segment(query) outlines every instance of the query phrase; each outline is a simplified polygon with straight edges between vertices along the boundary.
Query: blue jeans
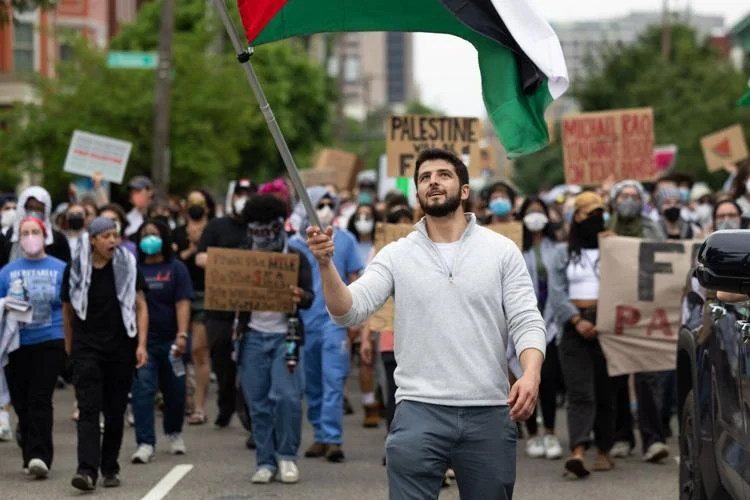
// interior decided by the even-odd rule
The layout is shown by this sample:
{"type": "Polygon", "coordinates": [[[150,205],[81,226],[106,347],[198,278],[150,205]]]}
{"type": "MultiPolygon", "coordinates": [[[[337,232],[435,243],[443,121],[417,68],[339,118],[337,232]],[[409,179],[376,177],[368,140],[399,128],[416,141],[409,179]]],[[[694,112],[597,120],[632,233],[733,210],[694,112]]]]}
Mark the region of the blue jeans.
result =
{"type": "Polygon", "coordinates": [[[511,500],[516,476],[516,447],[518,435],[517,425],[510,420],[508,406],[464,407],[455,407],[408,401],[400,401],[397,407],[386,443],[387,466],[390,500],[397,500],[438,498],[444,475],[449,463],[455,472],[461,499],[476,499],[511,500]]]}
{"type": "Polygon", "coordinates": [[[169,357],[170,349],[173,341],[149,344],[147,348],[149,357],[147,365],[137,371],[132,386],[131,393],[132,399],[131,403],[134,416],[136,441],[137,445],[146,444],[155,446],[156,442],[155,429],[155,397],[158,387],[163,395],[164,405],[163,430],[166,435],[181,433],[184,420],[186,392],[186,385],[185,376],[177,377],[174,373],[169,357]]]}
{"type": "Polygon", "coordinates": [[[240,383],[246,401],[251,409],[252,431],[256,444],[256,468],[266,468],[276,472],[278,459],[296,461],[301,439],[302,409],[302,400],[304,389],[302,358],[293,375],[287,370],[285,355],[285,333],[265,333],[252,330],[246,332],[242,340],[239,362],[240,383]]]}
{"type": "Polygon", "coordinates": [[[346,329],[331,324],[321,331],[305,331],[305,394],[308,404],[308,419],[314,428],[314,442],[340,445],[342,440],[343,402],[344,387],[349,368],[349,350],[346,329]]]}

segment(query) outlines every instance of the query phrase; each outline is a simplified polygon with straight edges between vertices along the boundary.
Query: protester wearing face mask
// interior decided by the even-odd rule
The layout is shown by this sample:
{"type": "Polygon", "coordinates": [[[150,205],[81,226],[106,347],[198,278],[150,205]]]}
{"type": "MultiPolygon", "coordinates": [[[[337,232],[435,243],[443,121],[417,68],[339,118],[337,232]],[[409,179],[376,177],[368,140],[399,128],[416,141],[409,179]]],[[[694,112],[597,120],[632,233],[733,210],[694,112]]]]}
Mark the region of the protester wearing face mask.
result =
{"type": "MultiPolygon", "coordinates": [[[[519,209],[518,217],[523,222],[523,256],[533,284],[539,309],[546,321],[547,345],[545,359],[542,366],[538,403],[541,408],[545,431],[544,436],[539,436],[536,409],[526,421],[529,436],[526,445],[526,452],[529,457],[536,458],[559,459],[562,455],[562,448],[555,432],[555,417],[557,406],[557,395],[562,375],[557,352],[556,341],[558,329],[554,319],[554,313],[548,291],[548,271],[554,257],[556,239],[549,220],[549,212],[545,203],[538,197],[527,197],[519,209]]],[[[522,374],[514,348],[509,348],[510,365],[515,377],[520,378],[522,374]]]]}
{"type": "Polygon", "coordinates": [[[0,250],[0,267],[22,256],[22,252],[18,239],[20,221],[27,216],[33,216],[44,222],[45,228],[45,250],[46,254],[68,263],[72,257],[66,236],[62,233],[53,229],[51,219],[52,204],[50,195],[45,189],[39,186],[33,186],[24,190],[19,197],[16,220],[6,236],[6,244],[0,250]]]}
{"type": "Polygon", "coordinates": [[[139,267],[148,287],[146,298],[148,309],[148,335],[147,339],[148,363],[137,371],[131,391],[137,449],[131,458],[132,463],[146,464],[153,458],[156,441],[154,418],[155,408],[153,402],[159,388],[164,398],[163,430],[169,441],[170,453],[174,455],[186,454],[186,447],[181,434],[184,420],[186,391],[184,365],[182,374],[176,373],[171,359],[181,360],[187,348],[191,303],[193,292],[192,284],[186,266],[173,255],[171,231],[165,224],[158,220],[148,220],[138,232],[138,255],[139,267]]]}
{"type": "MultiPolygon", "coordinates": [[[[234,314],[229,312],[205,310],[205,323],[211,358],[211,365],[217,377],[218,389],[218,405],[219,413],[214,422],[216,427],[222,429],[228,426],[236,409],[236,363],[232,360],[233,344],[232,339],[234,314]]],[[[247,243],[247,229],[242,216],[245,205],[251,195],[255,194],[257,187],[247,179],[241,179],[236,183],[231,202],[233,214],[210,220],[204,229],[198,244],[198,252],[195,258],[196,265],[205,269],[208,247],[231,248],[241,248],[247,243]]]]}
{"type": "Polygon", "coordinates": [[[69,205],[65,214],[64,227],[64,232],[68,239],[68,243],[70,247],[72,256],[76,254],[80,240],[80,236],[85,229],[86,221],[86,211],[83,205],[76,204],[69,205]]]}
{"type": "Polygon", "coordinates": [[[701,182],[694,185],[691,192],[691,204],[689,208],[692,214],[692,217],[700,227],[706,236],[710,231],[713,223],[712,217],[713,209],[712,191],[706,184],[701,182]]]}
{"type": "Polygon", "coordinates": [[[490,186],[486,191],[485,195],[488,207],[491,213],[491,219],[488,223],[496,223],[509,222],[513,220],[513,211],[516,201],[516,192],[510,185],[504,182],[497,182],[490,186]]]}
{"type": "MultiPolygon", "coordinates": [[[[304,364],[307,360],[300,349],[300,359],[294,371],[290,374],[286,361],[287,350],[285,340],[290,318],[300,319],[299,310],[309,308],[313,300],[311,266],[306,257],[300,255],[298,283],[288,291],[298,310],[293,314],[268,311],[244,312],[240,314],[241,336],[238,342],[238,364],[242,391],[250,407],[253,433],[256,440],[256,470],[251,479],[255,484],[267,484],[275,477],[283,483],[296,483],[299,479],[299,471],[296,464],[301,438],[302,414],[302,400],[304,388],[304,364]]],[[[284,229],[284,222],[287,215],[286,204],[271,195],[259,195],[249,200],[245,207],[244,216],[247,222],[248,248],[252,251],[299,254],[299,252],[289,247],[287,234],[284,229]]]]}
{"type": "Polygon", "coordinates": [[[46,478],[53,462],[53,392],[65,359],[61,293],[65,263],[45,253],[46,228],[44,222],[36,217],[26,216],[19,225],[19,240],[22,256],[0,270],[0,297],[21,299],[31,304],[33,313],[31,322],[21,327],[19,337],[20,347],[9,354],[8,363],[5,369],[12,403],[18,418],[18,427],[22,440],[23,469],[37,478],[46,478]]]}
{"type": "Polygon", "coordinates": [[[609,228],[615,235],[656,240],[664,240],[664,235],[660,227],[649,218],[643,215],[645,191],[640,182],[632,180],[627,180],[614,185],[610,191],[610,197],[613,202],[614,209],[609,228]]]}
{"type": "Polygon", "coordinates": [[[138,229],[143,223],[147,214],[148,208],[154,195],[153,185],[150,179],[144,176],[136,176],[130,180],[128,186],[130,202],[133,208],[127,214],[127,227],[125,231],[125,236],[129,238],[136,233],[138,229]]]}
{"type": "Polygon", "coordinates": [[[0,207],[0,235],[6,235],[16,220],[17,200],[14,195],[6,195],[3,199],[2,205],[0,207]]]}
{"type": "Polygon", "coordinates": [[[614,422],[614,400],[611,390],[606,361],[597,337],[598,333],[595,324],[600,282],[599,265],[599,236],[604,230],[604,202],[598,194],[591,192],[584,192],[576,196],[573,207],[574,211],[568,243],[558,247],[549,270],[549,294],[556,320],[562,331],[558,347],[559,358],[567,389],[569,442],[573,454],[565,463],[565,470],[579,478],[587,477],[590,473],[585,463],[585,453],[591,442],[592,432],[598,455],[591,466],[594,471],[609,471],[615,466],[609,454],[613,444],[614,422]]]}
{"type": "Polygon", "coordinates": [[[207,423],[206,408],[206,401],[210,376],[210,361],[208,343],[205,326],[204,307],[205,270],[196,264],[196,258],[198,251],[198,244],[207,225],[215,217],[215,203],[210,194],[202,190],[192,190],[187,197],[187,211],[188,219],[185,225],[178,227],[174,233],[174,240],[176,244],[179,258],[187,268],[193,285],[194,295],[192,303],[190,332],[191,338],[191,360],[195,373],[195,392],[192,411],[188,419],[188,425],[201,425],[207,423]]]}
{"type": "Polygon", "coordinates": [[[160,200],[151,203],[148,208],[147,213],[148,218],[152,220],[157,220],[162,222],[169,227],[172,232],[176,227],[176,222],[172,210],[168,201],[160,200]]]}
{"type": "MultiPolygon", "coordinates": [[[[345,381],[349,370],[349,352],[346,328],[335,325],[328,314],[323,297],[320,270],[316,259],[308,247],[305,229],[311,224],[306,218],[299,232],[290,241],[290,247],[300,251],[312,263],[314,300],[310,308],[300,313],[306,331],[304,348],[305,392],[308,403],[308,419],[315,429],[314,443],[305,453],[306,458],[325,457],[331,462],[344,461],[343,443],[343,402],[345,381]]],[[[342,280],[349,282],[356,280],[364,266],[359,257],[354,236],[346,230],[334,228],[333,235],[334,253],[333,262],[342,280]]],[[[308,194],[323,227],[331,226],[337,209],[337,198],[324,187],[318,186],[308,189],[308,194]]]]}
{"type": "Polygon", "coordinates": [[[682,240],[694,239],[701,231],[688,221],[682,220],[682,205],[679,190],[674,188],[664,188],[656,194],[656,202],[662,217],[660,225],[667,239],[682,240]]]}
{"type": "Polygon", "coordinates": [[[725,230],[736,230],[741,228],[741,207],[734,201],[730,199],[718,201],[713,210],[714,231],[725,230]]]}

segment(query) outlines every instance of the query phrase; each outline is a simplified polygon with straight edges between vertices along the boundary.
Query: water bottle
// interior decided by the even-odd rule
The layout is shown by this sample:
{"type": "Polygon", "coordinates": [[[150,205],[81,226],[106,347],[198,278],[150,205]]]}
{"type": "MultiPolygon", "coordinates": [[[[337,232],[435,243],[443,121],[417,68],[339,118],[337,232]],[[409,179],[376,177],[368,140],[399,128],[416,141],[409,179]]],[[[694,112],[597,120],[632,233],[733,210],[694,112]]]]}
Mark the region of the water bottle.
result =
{"type": "Polygon", "coordinates": [[[287,368],[290,374],[294,372],[299,362],[299,353],[301,337],[300,336],[300,323],[298,317],[290,317],[288,320],[286,338],[285,336],[286,352],[285,357],[287,368]]]}
{"type": "Polygon", "coordinates": [[[169,359],[176,377],[183,377],[186,373],[185,365],[182,357],[176,357],[175,354],[177,347],[176,345],[172,345],[170,352],[169,359]]]}

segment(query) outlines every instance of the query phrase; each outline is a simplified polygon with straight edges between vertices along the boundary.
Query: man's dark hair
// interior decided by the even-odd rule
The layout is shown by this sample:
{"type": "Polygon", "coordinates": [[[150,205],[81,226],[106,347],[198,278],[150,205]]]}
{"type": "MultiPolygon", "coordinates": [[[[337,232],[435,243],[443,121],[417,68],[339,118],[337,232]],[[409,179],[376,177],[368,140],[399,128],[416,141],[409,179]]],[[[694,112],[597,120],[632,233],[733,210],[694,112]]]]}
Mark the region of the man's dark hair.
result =
{"type": "Polygon", "coordinates": [[[244,207],[242,215],[243,220],[247,223],[254,222],[264,224],[270,223],[276,221],[280,218],[285,219],[287,215],[287,205],[280,199],[270,194],[258,195],[249,198],[244,207]]]}
{"type": "Polygon", "coordinates": [[[455,171],[461,186],[469,184],[469,176],[467,167],[458,156],[448,150],[436,148],[429,148],[420,152],[416,160],[416,164],[413,178],[415,185],[418,185],[419,170],[422,164],[426,161],[439,160],[443,160],[453,165],[455,171]]]}

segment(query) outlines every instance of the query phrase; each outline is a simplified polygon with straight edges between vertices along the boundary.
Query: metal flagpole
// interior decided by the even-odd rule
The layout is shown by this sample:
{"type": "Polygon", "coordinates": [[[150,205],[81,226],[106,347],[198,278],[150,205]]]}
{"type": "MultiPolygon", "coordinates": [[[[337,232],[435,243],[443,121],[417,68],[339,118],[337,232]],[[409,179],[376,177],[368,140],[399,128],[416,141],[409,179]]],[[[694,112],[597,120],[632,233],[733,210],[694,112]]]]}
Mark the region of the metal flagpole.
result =
{"type": "Polygon", "coordinates": [[[319,219],[305,188],[294,159],[276,119],[264,93],[250,60],[253,51],[251,47],[246,48],[241,42],[239,35],[231,19],[224,0],[214,0],[214,4],[221,18],[233,46],[237,54],[237,58],[243,68],[260,108],[298,196],[302,202],[311,224],[321,227],[319,219]]]}

